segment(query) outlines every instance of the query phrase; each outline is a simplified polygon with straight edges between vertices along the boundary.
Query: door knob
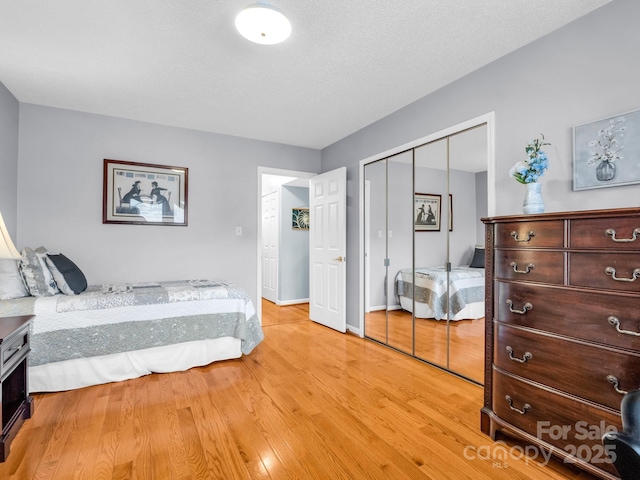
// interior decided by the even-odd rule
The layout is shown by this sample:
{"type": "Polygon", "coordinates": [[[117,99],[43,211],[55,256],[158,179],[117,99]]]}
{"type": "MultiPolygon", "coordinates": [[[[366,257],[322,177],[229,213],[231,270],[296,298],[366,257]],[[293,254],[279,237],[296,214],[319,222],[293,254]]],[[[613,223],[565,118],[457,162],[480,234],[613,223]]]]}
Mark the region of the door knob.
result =
{"type": "Polygon", "coordinates": [[[341,256],[338,257],[333,259],[333,260],[338,262],[342,262],[346,259],[341,256]]]}

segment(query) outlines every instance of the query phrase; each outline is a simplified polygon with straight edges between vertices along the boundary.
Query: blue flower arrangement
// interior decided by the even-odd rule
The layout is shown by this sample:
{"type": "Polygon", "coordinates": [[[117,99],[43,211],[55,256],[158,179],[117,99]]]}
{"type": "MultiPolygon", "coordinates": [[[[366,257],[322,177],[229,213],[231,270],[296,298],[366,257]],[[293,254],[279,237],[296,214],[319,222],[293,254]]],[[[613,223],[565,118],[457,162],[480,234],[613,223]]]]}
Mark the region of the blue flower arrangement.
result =
{"type": "Polygon", "coordinates": [[[540,149],[544,145],[550,145],[550,143],[544,141],[544,135],[541,134],[542,139],[537,138],[531,141],[525,149],[529,159],[516,163],[510,170],[509,175],[514,177],[517,181],[523,184],[536,183],[547,169],[549,165],[548,158],[545,152],[540,149]]]}

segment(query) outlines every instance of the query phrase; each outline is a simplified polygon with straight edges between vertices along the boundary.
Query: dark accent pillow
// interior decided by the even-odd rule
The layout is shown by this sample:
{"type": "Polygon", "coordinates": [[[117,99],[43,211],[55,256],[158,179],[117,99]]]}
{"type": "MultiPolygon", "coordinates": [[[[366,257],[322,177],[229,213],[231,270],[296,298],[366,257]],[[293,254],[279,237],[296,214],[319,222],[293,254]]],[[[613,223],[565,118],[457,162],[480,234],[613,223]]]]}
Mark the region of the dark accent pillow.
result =
{"type": "Polygon", "coordinates": [[[53,255],[48,253],[47,258],[49,268],[59,289],[64,293],[68,295],[79,294],[87,289],[87,281],[82,271],[70,260],[62,254],[53,255]]]}
{"type": "Polygon", "coordinates": [[[485,248],[483,247],[476,247],[475,250],[472,262],[471,261],[470,267],[475,268],[484,268],[485,266],[485,248]]]}

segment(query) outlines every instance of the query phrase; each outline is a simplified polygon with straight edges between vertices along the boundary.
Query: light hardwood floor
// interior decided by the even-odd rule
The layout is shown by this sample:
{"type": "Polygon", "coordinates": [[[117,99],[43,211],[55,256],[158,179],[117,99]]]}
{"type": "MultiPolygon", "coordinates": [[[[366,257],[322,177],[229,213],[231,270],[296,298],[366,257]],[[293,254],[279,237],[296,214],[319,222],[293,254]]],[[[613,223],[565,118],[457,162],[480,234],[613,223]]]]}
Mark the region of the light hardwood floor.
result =
{"type": "MultiPolygon", "coordinates": [[[[479,411],[482,404],[482,388],[388,348],[350,334],[341,334],[307,320],[304,306],[271,312],[265,309],[265,339],[250,355],[183,372],[151,375],[142,378],[68,392],[35,395],[35,413],[18,434],[7,461],[0,465],[0,478],[9,480],[38,479],[275,479],[573,479],[592,478],[556,461],[542,467],[537,459],[524,459],[518,450],[504,460],[491,459],[494,443],[479,431],[479,411]]],[[[509,440],[508,447],[518,446],[509,440]]]]}
{"type": "Polygon", "coordinates": [[[394,347],[401,351],[411,354],[415,347],[415,356],[434,364],[444,367],[476,382],[483,383],[484,371],[484,319],[472,319],[448,322],[416,318],[415,324],[411,313],[404,310],[392,310],[388,312],[381,310],[367,313],[365,317],[367,336],[394,347]]]}

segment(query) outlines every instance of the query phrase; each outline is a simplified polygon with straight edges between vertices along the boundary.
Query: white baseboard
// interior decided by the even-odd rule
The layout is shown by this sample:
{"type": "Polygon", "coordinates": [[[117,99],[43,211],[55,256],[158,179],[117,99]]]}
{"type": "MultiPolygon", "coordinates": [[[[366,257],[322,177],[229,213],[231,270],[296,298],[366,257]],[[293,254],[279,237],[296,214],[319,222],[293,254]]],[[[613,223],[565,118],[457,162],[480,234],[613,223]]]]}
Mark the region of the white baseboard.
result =
{"type": "Polygon", "coordinates": [[[309,299],[305,299],[298,299],[282,301],[275,301],[276,305],[280,306],[284,306],[300,304],[309,303],[309,299]]]}
{"type": "Polygon", "coordinates": [[[361,333],[360,335],[360,330],[358,327],[347,324],[346,327],[347,331],[360,337],[362,337],[361,333]]]}
{"type": "Polygon", "coordinates": [[[388,306],[382,305],[383,306],[379,306],[371,307],[369,311],[372,312],[372,311],[391,310],[397,310],[402,309],[402,305],[392,305],[388,306]]]}

